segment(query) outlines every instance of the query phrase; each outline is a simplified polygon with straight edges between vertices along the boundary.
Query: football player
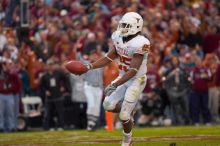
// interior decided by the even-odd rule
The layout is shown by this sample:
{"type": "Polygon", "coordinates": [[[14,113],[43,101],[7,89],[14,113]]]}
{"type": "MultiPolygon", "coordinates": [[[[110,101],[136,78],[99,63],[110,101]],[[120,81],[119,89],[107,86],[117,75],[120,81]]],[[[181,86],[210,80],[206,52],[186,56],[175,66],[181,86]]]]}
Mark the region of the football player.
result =
{"type": "Polygon", "coordinates": [[[119,65],[120,73],[117,79],[113,81],[109,86],[107,86],[104,92],[105,96],[105,99],[103,103],[104,109],[108,111],[119,113],[119,117],[122,123],[123,127],[123,135],[122,146],[131,146],[132,141],[133,111],[144,88],[146,83],[147,59],[148,54],[150,50],[150,43],[148,39],[141,34],[142,29],[143,25],[143,19],[138,13],[134,12],[125,13],[119,22],[117,30],[112,34],[112,39],[114,47],[102,58],[95,62],[87,65],[88,70],[104,67],[112,61],[117,60],[119,65]]]}

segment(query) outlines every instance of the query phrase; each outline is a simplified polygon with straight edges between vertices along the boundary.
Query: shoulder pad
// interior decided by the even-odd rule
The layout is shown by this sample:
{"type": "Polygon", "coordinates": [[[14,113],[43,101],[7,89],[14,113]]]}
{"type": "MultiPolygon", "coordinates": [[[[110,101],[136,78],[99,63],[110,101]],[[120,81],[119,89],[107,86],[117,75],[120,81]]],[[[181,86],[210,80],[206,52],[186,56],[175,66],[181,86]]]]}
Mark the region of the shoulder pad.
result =
{"type": "Polygon", "coordinates": [[[143,54],[149,53],[150,49],[150,42],[147,38],[143,36],[141,36],[137,37],[137,38],[132,45],[132,47],[136,48],[134,53],[143,54]]]}

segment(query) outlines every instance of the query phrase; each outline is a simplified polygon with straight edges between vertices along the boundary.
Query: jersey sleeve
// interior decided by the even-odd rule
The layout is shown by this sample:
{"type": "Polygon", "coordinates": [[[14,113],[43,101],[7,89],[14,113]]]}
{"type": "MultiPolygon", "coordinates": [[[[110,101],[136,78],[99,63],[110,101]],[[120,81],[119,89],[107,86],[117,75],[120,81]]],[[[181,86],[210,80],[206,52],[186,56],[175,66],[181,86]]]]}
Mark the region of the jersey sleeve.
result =
{"type": "Polygon", "coordinates": [[[143,46],[137,49],[134,53],[139,54],[143,54],[141,55],[146,54],[150,52],[150,44],[144,44],[143,46]]]}
{"type": "Polygon", "coordinates": [[[137,45],[136,45],[134,53],[137,54],[142,54],[142,55],[146,54],[150,52],[150,46],[151,48],[150,43],[150,41],[146,38],[140,38],[140,40],[139,40],[137,45]]]}

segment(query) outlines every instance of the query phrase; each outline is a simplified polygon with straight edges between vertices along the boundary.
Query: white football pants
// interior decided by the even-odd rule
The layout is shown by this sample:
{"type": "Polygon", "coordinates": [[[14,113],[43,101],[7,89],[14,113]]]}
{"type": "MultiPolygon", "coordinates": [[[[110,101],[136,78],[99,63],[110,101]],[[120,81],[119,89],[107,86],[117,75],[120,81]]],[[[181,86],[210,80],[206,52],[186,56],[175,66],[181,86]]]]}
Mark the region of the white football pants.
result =
{"type": "Polygon", "coordinates": [[[92,115],[98,117],[99,117],[100,113],[100,107],[102,99],[103,89],[100,87],[95,87],[90,85],[86,82],[85,81],[84,89],[87,100],[87,115],[92,115]]]}
{"type": "MultiPolygon", "coordinates": [[[[105,99],[103,103],[105,110],[109,111],[114,110],[116,105],[119,101],[123,101],[120,113],[119,114],[120,119],[125,121],[130,119],[131,113],[134,109],[137,103],[140,98],[142,92],[145,87],[146,83],[146,75],[143,75],[143,76],[136,78],[131,79],[122,85],[117,88],[110,96],[105,97],[105,99]]],[[[113,81],[114,82],[120,78],[120,77],[113,81]]]]}

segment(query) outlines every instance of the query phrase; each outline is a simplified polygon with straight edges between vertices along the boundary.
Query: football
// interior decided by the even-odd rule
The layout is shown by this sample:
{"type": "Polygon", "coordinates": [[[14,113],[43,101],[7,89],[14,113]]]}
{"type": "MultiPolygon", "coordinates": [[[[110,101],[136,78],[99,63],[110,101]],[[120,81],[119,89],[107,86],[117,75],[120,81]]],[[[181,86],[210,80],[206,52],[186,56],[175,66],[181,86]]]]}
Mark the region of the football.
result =
{"type": "Polygon", "coordinates": [[[74,60],[70,61],[65,64],[65,68],[71,73],[78,75],[80,75],[87,72],[87,68],[85,64],[84,63],[80,61],[74,61],[76,60],[72,61],[74,60]]]}

